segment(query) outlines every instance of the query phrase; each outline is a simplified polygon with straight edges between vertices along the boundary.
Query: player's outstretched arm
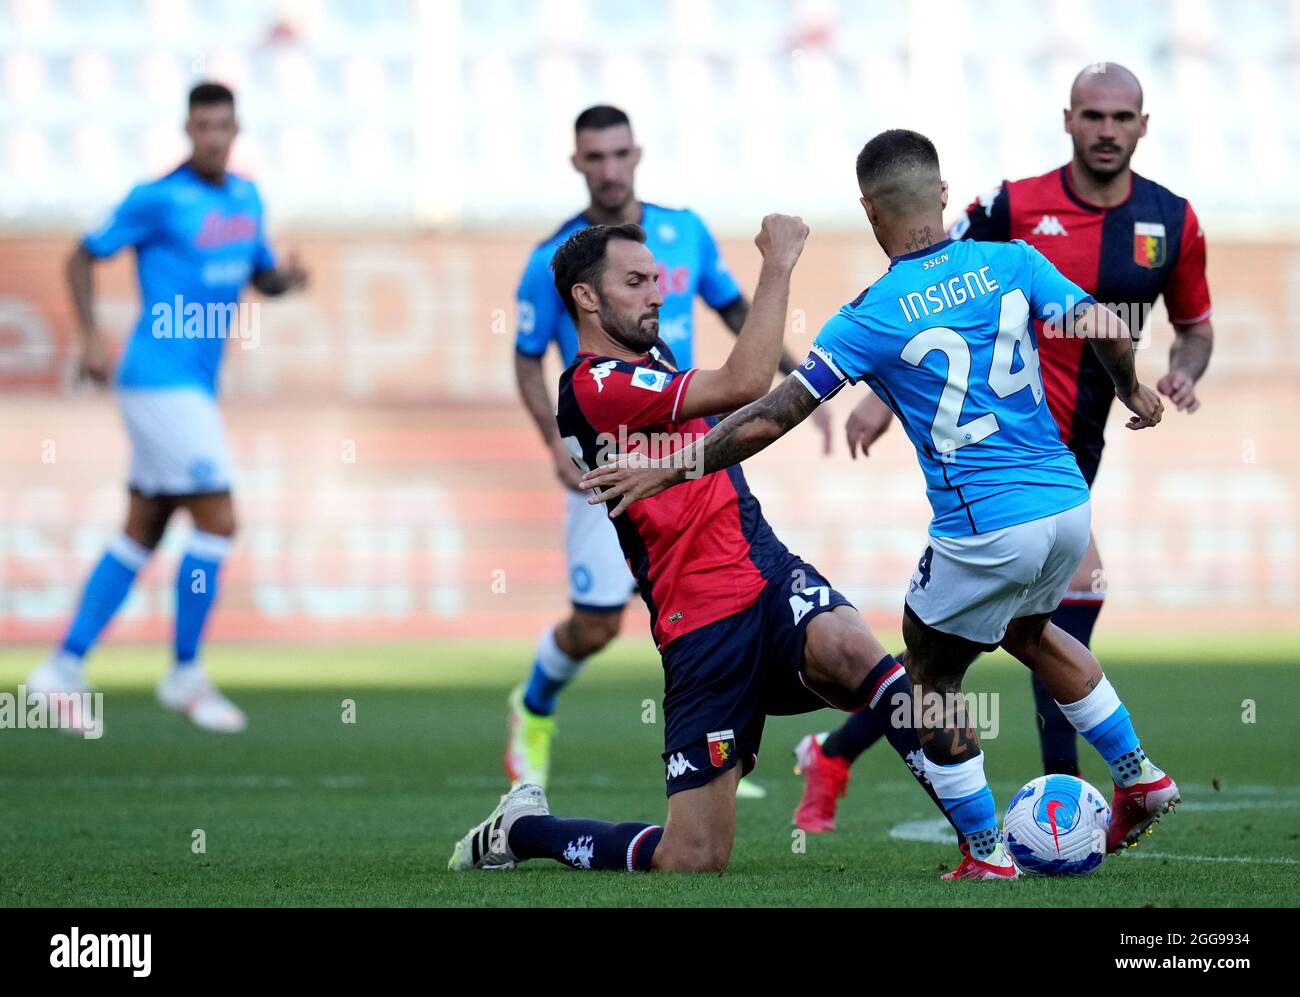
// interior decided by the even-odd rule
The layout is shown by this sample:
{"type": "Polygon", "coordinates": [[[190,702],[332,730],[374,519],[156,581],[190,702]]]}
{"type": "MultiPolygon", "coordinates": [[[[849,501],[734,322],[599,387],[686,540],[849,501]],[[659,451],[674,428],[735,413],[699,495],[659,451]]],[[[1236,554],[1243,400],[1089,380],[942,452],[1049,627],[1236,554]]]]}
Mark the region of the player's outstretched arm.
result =
{"type": "Polygon", "coordinates": [[[1134,414],[1125,426],[1133,430],[1155,426],[1161,421],[1163,406],[1156,392],[1140,383],[1137,377],[1132,337],[1126,323],[1112,311],[1093,301],[1075,320],[1074,333],[1089,339],[1094,350],[1115,385],[1116,397],[1134,414]]]}
{"type": "Polygon", "coordinates": [[[611,518],[620,514],[633,502],[653,496],[676,484],[730,467],[759,452],[794,428],[816,409],[819,403],[798,378],[790,376],[766,395],[730,415],[697,441],[671,455],[652,461],[638,455],[619,455],[614,461],[585,473],[581,487],[585,490],[601,489],[601,493],[589,499],[589,504],[617,502],[610,513],[611,518]]]}
{"type": "Polygon", "coordinates": [[[798,217],[772,214],[765,217],[755,242],[764,259],[753,301],[729,356],[722,366],[715,370],[696,370],[685,389],[679,413],[681,420],[730,412],[760,397],[769,389],[783,350],[783,337],[788,305],[790,279],[808,234],[808,227],[798,217]]]}

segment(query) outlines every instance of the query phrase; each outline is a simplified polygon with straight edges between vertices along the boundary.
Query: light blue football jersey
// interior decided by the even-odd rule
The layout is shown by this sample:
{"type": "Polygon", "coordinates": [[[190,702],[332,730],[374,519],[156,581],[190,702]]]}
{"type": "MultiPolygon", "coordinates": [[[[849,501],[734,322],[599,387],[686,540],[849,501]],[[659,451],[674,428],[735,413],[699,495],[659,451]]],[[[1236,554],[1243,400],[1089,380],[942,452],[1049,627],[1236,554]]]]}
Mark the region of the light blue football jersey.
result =
{"type": "MultiPolygon", "coordinates": [[[[740,298],[741,290],[725,266],[712,236],[696,213],[686,209],[673,210],[644,201],[641,225],[647,235],[647,246],[658,264],[660,289],[664,299],[659,314],[659,336],[669,347],[683,370],[693,367],[693,301],[697,294],[713,309],[722,309],[740,298]]],[[[553,342],[557,343],[566,369],[577,354],[577,332],[555,287],[550,262],[558,248],[574,233],[593,224],[581,213],[567,221],[532,253],[518,289],[516,352],[529,357],[542,357],[553,342]]]]}
{"type": "Polygon", "coordinates": [[[894,258],[887,273],[825,323],[797,375],[816,397],[826,399],[846,383],[864,381],[894,412],[915,447],[933,510],[930,534],[940,537],[970,536],[1034,520],[1068,510],[1088,500],[1088,488],[1045,403],[1032,318],[1043,320],[1059,335],[1070,326],[1067,320],[1094,300],[1064,276],[1038,251],[1019,240],[1007,243],[947,240],[921,251],[894,258]]]}
{"type": "Polygon", "coordinates": [[[129,246],[136,251],[142,310],[117,370],[116,382],[126,388],[196,387],[215,395],[226,340],[241,333],[228,325],[231,314],[224,306],[238,305],[240,293],[255,273],[275,269],[275,260],[265,238],[262,204],[254,183],[228,172],[220,185],[207,181],[185,164],[160,179],[136,186],[102,226],[85,236],[81,244],[94,258],[106,258],[129,246]]]}

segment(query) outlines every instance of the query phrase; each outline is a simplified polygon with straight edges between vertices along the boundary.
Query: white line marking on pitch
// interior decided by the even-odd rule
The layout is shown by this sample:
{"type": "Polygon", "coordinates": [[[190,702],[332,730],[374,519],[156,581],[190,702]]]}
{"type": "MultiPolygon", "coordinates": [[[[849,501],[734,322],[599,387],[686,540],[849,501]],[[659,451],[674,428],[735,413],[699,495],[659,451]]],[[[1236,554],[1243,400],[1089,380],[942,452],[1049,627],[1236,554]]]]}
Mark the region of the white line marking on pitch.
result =
{"type": "Polygon", "coordinates": [[[1300,865],[1300,860],[1280,857],[1220,856],[1188,855],[1155,851],[1138,851],[1130,849],[1122,853],[1125,861],[1132,859],[1168,859],[1184,861],[1221,863],[1270,864],[1287,865],[1300,865]]]}
{"type": "MultiPolygon", "coordinates": [[[[929,818],[900,823],[891,828],[888,833],[891,838],[898,840],[953,845],[957,838],[945,818],[929,818]]],[[[1257,864],[1286,865],[1300,865],[1300,860],[1277,857],[1187,855],[1157,851],[1137,851],[1130,849],[1123,853],[1126,858],[1145,859],[1166,859],[1196,862],[1257,864]]]]}

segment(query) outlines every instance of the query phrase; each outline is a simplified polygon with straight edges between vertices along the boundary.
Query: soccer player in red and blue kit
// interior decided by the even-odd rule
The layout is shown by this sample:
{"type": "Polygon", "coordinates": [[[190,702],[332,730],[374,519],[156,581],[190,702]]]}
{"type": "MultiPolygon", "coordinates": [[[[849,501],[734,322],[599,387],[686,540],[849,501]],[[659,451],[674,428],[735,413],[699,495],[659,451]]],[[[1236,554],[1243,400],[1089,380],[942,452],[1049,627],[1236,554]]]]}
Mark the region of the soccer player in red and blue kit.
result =
{"type": "MultiPolygon", "coordinates": [[[[736,782],[755,765],[766,716],[806,712],[827,705],[911,716],[910,689],[904,668],[886,653],[855,609],[813,567],[788,550],[768,526],[738,467],[728,473],[701,478],[641,504],[616,522],[619,542],[648,607],[664,670],[664,759],[669,806],[665,826],[558,818],[550,815],[544,790],[537,784],[517,783],[490,816],[458,842],[448,865],[453,870],[511,866],[527,859],[550,858],[580,869],[717,871],[727,866],[734,838],[736,782]]],[[[559,247],[552,263],[555,285],[578,331],[578,353],[561,378],[556,421],[561,440],[579,468],[587,471],[615,450],[666,452],[708,432],[716,417],[760,397],[771,383],[781,352],[791,273],[808,232],[800,219],[775,214],[766,218],[756,241],[764,259],[752,306],[728,361],[718,370],[677,369],[671,351],[659,336],[658,314],[664,300],[644,231],[634,224],[585,227],[559,247]]],[[[890,725],[889,740],[927,792],[919,741],[912,725],[890,725]]]]}
{"type": "MultiPolygon", "coordinates": [[[[1130,160],[1147,127],[1141,84],[1129,70],[1110,62],[1087,67],[1074,81],[1064,119],[1075,149],[1071,163],[1040,176],[1011,182],[976,200],[950,230],[952,238],[1002,242],[1020,238],[1037,249],[1070,280],[1123,317],[1137,338],[1157,298],[1163,296],[1175,337],[1167,371],[1156,386],[1181,412],[1195,412],[1199,406],[1194,387],[1207,368],[1213,344],[1204,234],[1189,201],[1131,170],[1130,160]]],[[[1039,324],[1041,372],[1048,406],[1089,487],[1093,482],[1101,459],[1105,424],[1114,396],[1113,386],[1096,355],[1080,337],[1045,336],[1039,324]]],[[[837,800],[845,792],[852,762],[882,734],[866,712],[851,716],[835,733],[806,736],[796,747],[797,764],[806,784],[794,821],[808,832],[833,831],[837,800]]],[[[1100,555],[1092,542],[1052,622],[1087,647],[1104,598],[1100,555]]],[[[1045,774],[1079,774],[1076,731],[1036,676],[1033,680],[1045,774]]],[[[864,455],[894,419],[888,407],[871,394],[852,413],[846,429],[851,455],[860,445],[864,455]]]]}
{"type": "MultiPolygon", "coordinates": [[[[617,107],[598,105],[583,110],[575,119],[573,167],[583,175],[590,199],[586,208],[565,222],[533,251],[519,286],[515,370],[520,397],[552,455],[557,476],[566,488],[565,557],[571,612],[541,633],[528,678],[510,693],[504,764],[508,779],[547,786],[559,693],[576,678],[586,660],[609,644],[617,634],[634,584],[610,522],[601,510],[590,507],[577,489],[579,473],[556,431],[555,407],[543,378],[542,359],[555,346],[565,367],[572,363],[579,346],[575,324],[556,289],[550,267],[555,252],[574,232],[593,224],[637,223],[646,233],[646,243],[656,262],[663,303],[658,315],[660,335],[683,368],[693,367],[695,298],[710,306],[733,334],[741,330],[749,306],[702,218],[689,209],[668,208],[637,198],[634,179],[641,156],[628,116],[617,107]]],[[[829,451],[830,423],[826,416],[817,424],[829,451]]],[[[787,374],[796,365],[792,356],[782,353],[780,369],[787,374]]],[[[740,789],[756,796],[762,792],[748,780],[740,789]]]]}

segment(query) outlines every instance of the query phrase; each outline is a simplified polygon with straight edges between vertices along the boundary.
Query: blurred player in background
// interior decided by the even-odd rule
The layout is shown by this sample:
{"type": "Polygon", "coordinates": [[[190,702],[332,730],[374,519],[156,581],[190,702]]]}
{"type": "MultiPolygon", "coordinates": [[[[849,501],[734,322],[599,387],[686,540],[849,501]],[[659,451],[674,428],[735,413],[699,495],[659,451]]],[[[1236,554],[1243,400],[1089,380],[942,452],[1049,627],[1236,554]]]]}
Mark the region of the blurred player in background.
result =
{"type": "Polygon", "coordinates": [[[162,178],[136,186],[103,226],[85,236],[69,260],[67,274],[81,337],[80,373],[97,383],[108,382],[112,365],[108,344],[94,317],[93,264],[129,247],[136,251],[142,310],[114,377],[120,409],[132,447],[125,529],[109,545],[87,581],[76,613],[61,645],[27,680],[29,689],[48,693],[85,691],[84,660],[116,612],[161,539],[175,509],[187,509],[195,525],[177,573],[174,667],[157,685],[158,701],[207,729],[234,732],[245,728],[246,716],[208,681],[199,657],[201,635],[218,592],[218,574],[235,530],[230,461],[216,397],[219,369],[228,338],[240,338],[250,330],[237,311],[241,290],[250,283],[264,295],[276,296],[306,284],[305,272],[292,260],[278,268],[266,239],[261,202],[255,184],[226,170],[238,128],[233,93],[222,84],[198,83],[189,94],[186,132],[193,146],[190,159],[162,178]]]}
{"type": "MultiPolygon", "coordinates": [[[[611,525],[602,510],[589,507],[577,490],[580,475],[556,430],[555,408],[543,378],[543,358],[554,342],[566,367],[572,363],[577,349],[577,331],[556,289],[549,267],[557,248],[578,230],[593,224],[638,223],[646,233],[647,244],[659,267],[659,283],[664,299],[660,315],[660,335],[684,369],[693,365],[694,300],[697,295],[718,314],[729,330],[738,335],[750,308],[721,258],[714,239],[700,218],[688,209],[671,209],[638,199],[634,189],[635,172],[641,157],[627,114],[612,106],[593,106],[576,118],[573,167],[583,175],[590,195],[589,205],[534,250],[519,286],[515,368],[519,394],[552,456],[556,474],[566,490],[565,554],[572,609],[567,617],[541,634],[530,676],[510,694],[505,768],[508,778],[545,786],[548,780],[557,695],[576,676],[586,659],[603,649],[619,632],[625,605],[636,588],[611,525]]],[[[818,423],[827,450],[831,442],[828,417],[818,423]]],[[[783,352],[781,370],[793,370],[794,359],[783,352]]],[[[741,793],[761,794],[760,788],[747,783],[741,793]]]]}
{"type": "MultiPolygon", "coordinates": [[[[1009,182],[973,203],[949,232],[953,237],[995,241],[1022,239],[1039,250],[1068,278],[1125,318],[1137,338],[1157,298],[1163,295],[1175,336],[1167,371],[1156,386],[1181,411],[1192,413],[1200,407],[1194,388],[1207,368],[1213,345],[1210,298],[1205,273],[1206,241],[1189,201],[1132,171],[1130,161],[1147,128],[1141,84],[1127,68],[1102,62],[1084,69],[1073,83],[1063,123],[1073,142],[1073,161],[1038,177],[1009,182]]],[[[1089,487],[1095,479],[1103,449],[1105,424],[1114,395],[1113,386],[1094,351],[1079,338],[1042,336],[1040,328],[1039,350],[1048,406],[1089,487]]],[[[837,800],[846,790],[851,763],[882,734],[866,712],[850,718],[836,733],[807,736],[796,748],[797,766],[804,779],[804,794],[794,819],[798,826],[810,832],[833,831],[837,800]]],[[[1090,539],[1088,550],[1052,622],[1087,647],[1106,592],[1096,542],[1090,539]]],[[[1079,775],[1076,731],[1036,675],[1033,679],[1044,772],[1079,775]]],[[[856,408],[846,424],[851,455],[861,446],[864,456],[889,425],[894,415],[881,400],[870,394],[856,408]]]]}
{"type": "MultiPolygon", "coordinates": [[[[1136,430],[1158,425],[1163,409],[1156,392],[1138,382],[1132,340],[1124,322],[1061,274],[1043,255],[1022,241],[1002,243],[945,239],[941,221],[948,194],[933,143],[915,132],[892,129],[866,143],[855,164],[862,202],[878,243],[892,259],[888,271],[824,324],[805,363],[770,394],[735,413],[677,454],[634,469],[624,457],[586,473],[584,485],[602,488],[599,501],[616,502],[614,516],[668,487],[733,467],[789,432],[846,384],[866,381],[900,419],[924,473],[933,514],[929,541],[905,597],[903,628],[912,694],[926,706],[915,713],[928,781],[963,838],[961,865],[942,879],[1015,879],[1020,872],[1002,840],[979,740],[962,698],[963,674],[979,654],[1001,646],[1037,674],[1068,718],[1108,764],[1115,786],[1106,851],[1127,847],[1180,800],[1176,784],[1145,756],[1125,707],[1089,650],[1051,621],[1089,545],[1090,497],[1086,482],[1046,408],[1032,318],[1091,347],[1136,430]],[[937,693],[944,708],[929,707],[937,693]]],[[[892,741],[892,716],[883,719],[892,741]]]]}
{"type": "MultiPolygon", "coordinates": [[[[635,573],[664,666],[664,760],[669,804],[665,826],[556,818],[550,814],[544,790],[535,784],[517,784],[489,817],[458,842],[448,866],[454,871],[505,866],[545,857],[589,870],[719,871],[727,865],[735,835],[737,780],[756,763],[766,716],[804,712],[830,705],[887,712],[911,707],[905,671],[880,645],[858,612],[809,564],[790,552],[772,532],[738,468],[730,474],[702,477],[641,505],[617,521],[617,539],[635,573]]],[[[553,257],[554,283],[579,331],[581,349],[560,379],[557,425],[565,448],[583,469],[595,466],[612,446],[671,448],[705,433],[718,415],[756,398],[770,387],[781,351],[791,276],[809,230],[797,217],[769,215],[756,241],[764,259],[752,309],[726,362],[718,369],[678,369],[659,332],[659,311],[665,300],[643,230],[632,223],[584,228],[567,240],[553,257]]],[[[923,787],[917,733],[910,726],[896,728],[890,742],[923,787]]]]}

